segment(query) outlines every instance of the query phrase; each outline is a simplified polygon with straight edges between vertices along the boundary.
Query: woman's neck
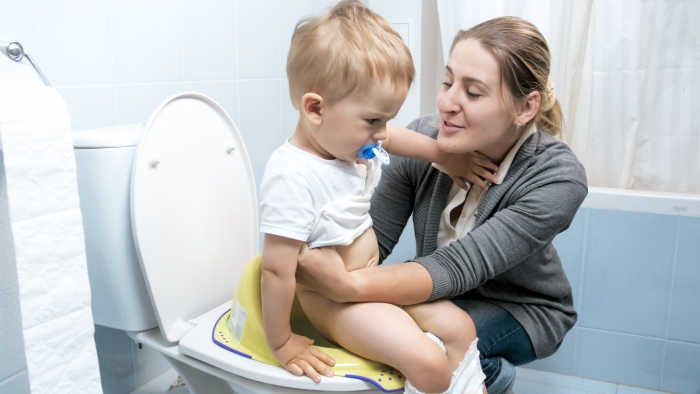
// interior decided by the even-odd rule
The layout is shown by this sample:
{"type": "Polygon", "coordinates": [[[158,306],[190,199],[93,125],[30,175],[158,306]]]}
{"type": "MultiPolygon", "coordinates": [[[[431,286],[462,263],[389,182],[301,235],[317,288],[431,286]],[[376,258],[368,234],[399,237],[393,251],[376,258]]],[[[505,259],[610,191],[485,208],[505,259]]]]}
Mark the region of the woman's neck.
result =
{"type": "Polygon", "coordinates": [[[519,134],[514,131],[513,132],[509,131],[506,135],[512,135],[515,137],[502,141],[500,141],[486,148],[480,149],[479,148],[479,152],[483,154],[489,158],[493,163],[500,166],[500,165],[510,151],[517,142],[519,138],[519,134]]]}

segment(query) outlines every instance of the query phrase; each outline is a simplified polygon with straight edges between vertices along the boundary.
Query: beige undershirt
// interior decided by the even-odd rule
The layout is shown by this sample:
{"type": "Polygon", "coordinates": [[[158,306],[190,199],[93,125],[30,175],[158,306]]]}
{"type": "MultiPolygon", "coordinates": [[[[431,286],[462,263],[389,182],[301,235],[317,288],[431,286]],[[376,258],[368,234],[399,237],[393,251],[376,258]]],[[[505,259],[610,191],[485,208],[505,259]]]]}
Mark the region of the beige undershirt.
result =
{"type": "MultiPolygon", "coordinates": [[[[437,240],[437,247],[442,247],[464,236],[473,229],[476,221],[475,214],[486,192],[480,187],[467,182],[469,188],[468,192],[453,183],[452,187],[447,198],[448,203],[441,215],[437,240]],[[453,226],[450,215],[453,210],[458,209],[463,206],[453,226]]],[[[501,184],[507,173],[517,152],[525,141],[529,137],[536,132],[536,126],[533,124],[527,129],[508,153],[500,165],[498,171],[494,174],[498,180],[497,184],[501,184]]],[[[440,166],[434,164],[432,165],[441,170],[440,166]]]]}

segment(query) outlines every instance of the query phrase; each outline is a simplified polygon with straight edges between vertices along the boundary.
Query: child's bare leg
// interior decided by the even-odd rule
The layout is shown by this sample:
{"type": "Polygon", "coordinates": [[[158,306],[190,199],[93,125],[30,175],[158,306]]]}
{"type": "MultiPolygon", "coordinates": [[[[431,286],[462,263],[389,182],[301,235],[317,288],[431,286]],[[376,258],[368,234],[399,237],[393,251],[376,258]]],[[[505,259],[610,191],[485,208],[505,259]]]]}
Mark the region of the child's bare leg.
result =
{"type": "Polygon", "coordinates": [[[425,392],[443,392],[449,387],[452,373],[446,356],[442,349],[424,334],[409,315],[397,306],[383,303],[336,303],[314,292],[300,292],[299,299],[303,309],[312,323],[324,337],[337,343],[344,348],[363,357],[392,366],[402,373],[419,390],[425,392]]]}
{"type": "Polygon", "coordinates": [[[449,362],[450,371],[455,371],[460,363],[463,359],[472,342],[476,339],[476,331],[472,320],[468,314],[448,300],[441,300],[432,302],[403,307],[404,309],[414,320],[421,330],[428,331],[432,333],[442,340],[447,350],[447,355],[449,362]]]}

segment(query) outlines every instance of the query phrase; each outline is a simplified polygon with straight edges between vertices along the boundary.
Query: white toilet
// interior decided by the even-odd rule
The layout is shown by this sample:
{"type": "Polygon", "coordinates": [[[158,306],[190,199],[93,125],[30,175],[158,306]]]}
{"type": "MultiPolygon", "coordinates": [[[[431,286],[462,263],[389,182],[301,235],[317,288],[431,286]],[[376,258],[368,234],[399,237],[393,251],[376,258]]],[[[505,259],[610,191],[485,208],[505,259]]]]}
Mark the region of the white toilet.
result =
{"type": "Polygon", "coordinates": [[[230,307],[235,288],[245,265],[258,251],[258,223],[255,184],[248,155],[238,130],[224,110],[210,98],[197,93],[182,93],[169,98],[154,111],[146,125],[121,126],[75,132],[74,141],[81,209],[83,214],[94,320],[96,324],[126,331],[131,338],[160,352],[181,376],[192,394],[330,392],[381,392],[377,387],[365,381],[340,377],[325,378],[318,385],[306,377],[297,377],[280,368],[242,357],[216,345],[212,339],[214,324],[230,307]]]}

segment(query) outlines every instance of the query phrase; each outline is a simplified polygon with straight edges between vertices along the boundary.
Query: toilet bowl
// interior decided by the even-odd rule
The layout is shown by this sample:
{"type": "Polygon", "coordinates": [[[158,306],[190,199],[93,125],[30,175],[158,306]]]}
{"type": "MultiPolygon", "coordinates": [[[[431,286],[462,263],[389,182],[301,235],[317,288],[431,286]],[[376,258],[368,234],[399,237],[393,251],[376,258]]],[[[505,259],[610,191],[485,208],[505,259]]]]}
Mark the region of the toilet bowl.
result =
{"type": "Polygon", "coordinates": [[[222,108],[210,98],[197,93],[181,93],[166,100],[155,110],[146,124],[96,129],[73,133],[80,199],[84,225],[94,320],[96,324],[126,331],[132,339],[161,353],[180,375],[194,394],[224,393],[379,392],[402,391],[398,388],[379,387],[365,380],[335,376],[316,383],[307,377],[296,377],[282,368],[242,356],[222,345],[223,338],[217,339],[215,329],[231,308],[232,298],[246,265],[258,252],[258,222],[255,184],[249,157],[237,128],[222,108]]]}

